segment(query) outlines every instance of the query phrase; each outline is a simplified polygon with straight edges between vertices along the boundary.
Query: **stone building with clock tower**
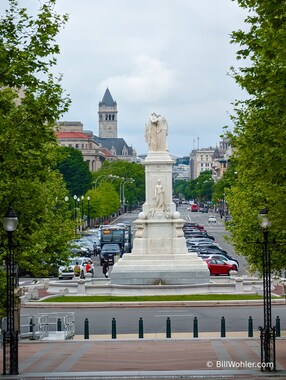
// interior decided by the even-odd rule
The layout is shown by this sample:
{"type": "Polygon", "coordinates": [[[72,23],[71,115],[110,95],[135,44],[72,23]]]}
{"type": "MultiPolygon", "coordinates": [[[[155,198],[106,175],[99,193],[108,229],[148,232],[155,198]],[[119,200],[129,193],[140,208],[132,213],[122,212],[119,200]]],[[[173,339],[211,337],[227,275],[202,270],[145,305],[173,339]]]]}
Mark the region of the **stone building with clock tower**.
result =
{"type": "Polygon", "coordinates": [[[94,136],[94,141],[101,146],[107,149],[111,152],[113,159],[120,159],[125,160],[131,162],[135,162],[137,159],[137,155],[135,149],[127,145],[127,144],[123,138],[118,137],[118,123],[117,116],[118,112],[117,107],[117,102],[113,100],[113,98],[108,88],[107,88],[102,99],[99,103],[98,108],[98,136],[94,136]]]}
{"type": "Polygon", "coordinates": [[[99,104],[98,112],[99,118],[99,138],[118,138],[117,121],[117,105],[116,101],[114,101],[108,88],[107,88],[104,95],[102,100],[99,104]]]}

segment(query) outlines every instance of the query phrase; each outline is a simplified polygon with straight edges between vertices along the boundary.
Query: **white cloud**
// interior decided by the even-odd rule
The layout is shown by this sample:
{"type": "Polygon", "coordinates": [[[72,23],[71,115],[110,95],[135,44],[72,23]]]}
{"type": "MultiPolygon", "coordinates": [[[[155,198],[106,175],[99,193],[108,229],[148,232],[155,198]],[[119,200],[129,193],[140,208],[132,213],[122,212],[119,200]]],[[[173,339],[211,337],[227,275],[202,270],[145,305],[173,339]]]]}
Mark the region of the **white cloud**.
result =
{"type": "Polygon", "coordinates": [[[152,104],[156,104],[165,100],[171,97],[173,93],[178,87],[176,80],[176,74],[174,70],[169,69],[165,63],[160,61],[157,59],[142,55],[134,58],[134,67],[132,71],[123,75],[111,76],[107,78],[99,84],[98,89],[102,94],[108,86],[111,90],[120,95],[121,102],[128,102],[131,106],[135,103],[143,103],[147,105],[152,104]]]}
{"type": "MultiPolygon", "coordinates": [[[[140,153],[145,152],[147,148],[144,138],[144,126],[151,112],[159,112],[167,118],[169,126],[169,149],[172,154],[187,155],[193,147],[193,141],[199,139],[200,147],[214,145],[219,141],[225,124],[230,124],[228,113],[232,110],[231,102],[242,96],[241,90],[227,74],[231,65],[236,65],[235,52],[238,48],[230,44],[230,32],[241,28],[246,14],[238,6],[236,1],[228,0],[92,0],[58,0],[56,6],[57,12],[70,14],[70,20],[58,37],[61,50],[61,54],[58,58],[57,70],[64,75],[63,86],[71,96],[72,104],[69,112],[64,116],[64,120],[80,120],[86,128],[98,133],[98,103],[102,98],[107,85],[118,105],[119,134],[140,153]]],[[[32,9],[39,0],[20,0],[20,3],[32,9]]]]}

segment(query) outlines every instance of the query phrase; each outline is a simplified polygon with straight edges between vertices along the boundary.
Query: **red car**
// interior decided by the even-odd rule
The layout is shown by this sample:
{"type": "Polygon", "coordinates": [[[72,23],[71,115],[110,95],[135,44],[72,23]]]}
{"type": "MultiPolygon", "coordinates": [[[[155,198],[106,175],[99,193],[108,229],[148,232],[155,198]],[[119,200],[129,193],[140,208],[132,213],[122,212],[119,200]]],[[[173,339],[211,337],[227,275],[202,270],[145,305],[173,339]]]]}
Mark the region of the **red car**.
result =
{"type": "Polygon", "coordinates": [[[191,207],[191,212],[198,212],[199,210],[199,206],[196,204],[192,204],[191,207]]]}
{"type": "Polygon", "coordinates": [[[217,259],[209,259],[205,260],[207,264],[211,275],[230,275],[230,271],[236,271],[236,269],[235,265],[231,265],[221,260],[217,259]]]}

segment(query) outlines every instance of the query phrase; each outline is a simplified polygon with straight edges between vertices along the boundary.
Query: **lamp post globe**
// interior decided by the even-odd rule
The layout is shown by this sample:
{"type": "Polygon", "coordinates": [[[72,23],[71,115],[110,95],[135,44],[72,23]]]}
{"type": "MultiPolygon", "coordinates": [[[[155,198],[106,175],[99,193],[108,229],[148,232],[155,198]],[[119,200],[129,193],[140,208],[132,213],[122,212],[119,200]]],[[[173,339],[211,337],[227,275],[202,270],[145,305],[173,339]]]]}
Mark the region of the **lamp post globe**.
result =
{"type": "Polygon", "coordinates": [[[12,207],[13,206],[10,206],[7,211],[3,219],[3,226],[5,231],[8,232],[14,232],[16,229],[18,225],[18,219],[12,207]]]}

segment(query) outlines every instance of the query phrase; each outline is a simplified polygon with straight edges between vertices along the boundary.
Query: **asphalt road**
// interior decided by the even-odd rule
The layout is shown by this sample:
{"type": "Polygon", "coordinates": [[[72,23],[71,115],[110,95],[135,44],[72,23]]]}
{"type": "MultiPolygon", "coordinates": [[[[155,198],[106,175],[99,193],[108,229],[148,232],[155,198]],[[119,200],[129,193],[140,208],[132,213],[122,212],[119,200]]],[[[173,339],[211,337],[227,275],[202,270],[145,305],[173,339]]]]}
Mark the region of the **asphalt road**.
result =
{"type": "MultiPolygon", "coordinates": [[[[200,332],[220,332],[221,318],[225,316],[226,330],[230,332],[239,331],[247,331],[249,315],[253,320],[253,328],[257,331],[259,325],[263,325],[263,309],[262,305],[256,306],[233,306],[229,307],[225,306],[197,307],[192,306],[188,307],[184,306],[180,307],[116,307],[90,308],[86,307],[54,308],[52,310],[43,304],[43,308],[23,308],[20,315],[35,315],[40,313],[69,312],[75,312],[76,326],[76,335],[83,335],[85,318],[88,318],[89,324],[90,334],[109,334],[111,331],[112,318],[115,318],[117,323],[117,332],[120,334],[134,334],[138,333],[139,318],[142,317],[144,324],[144,331],[147,333],[162,333],[166,331],[166,321],[169,316],[171,320],[172,332],[192,332],[194,317],[197,317],[200,332]]],[[[273,305],[272,309],[273,319],[273,323],[275,323],[276,317],[279,316],[282,330],[286,330],[285,305],[273,305]]]]}

